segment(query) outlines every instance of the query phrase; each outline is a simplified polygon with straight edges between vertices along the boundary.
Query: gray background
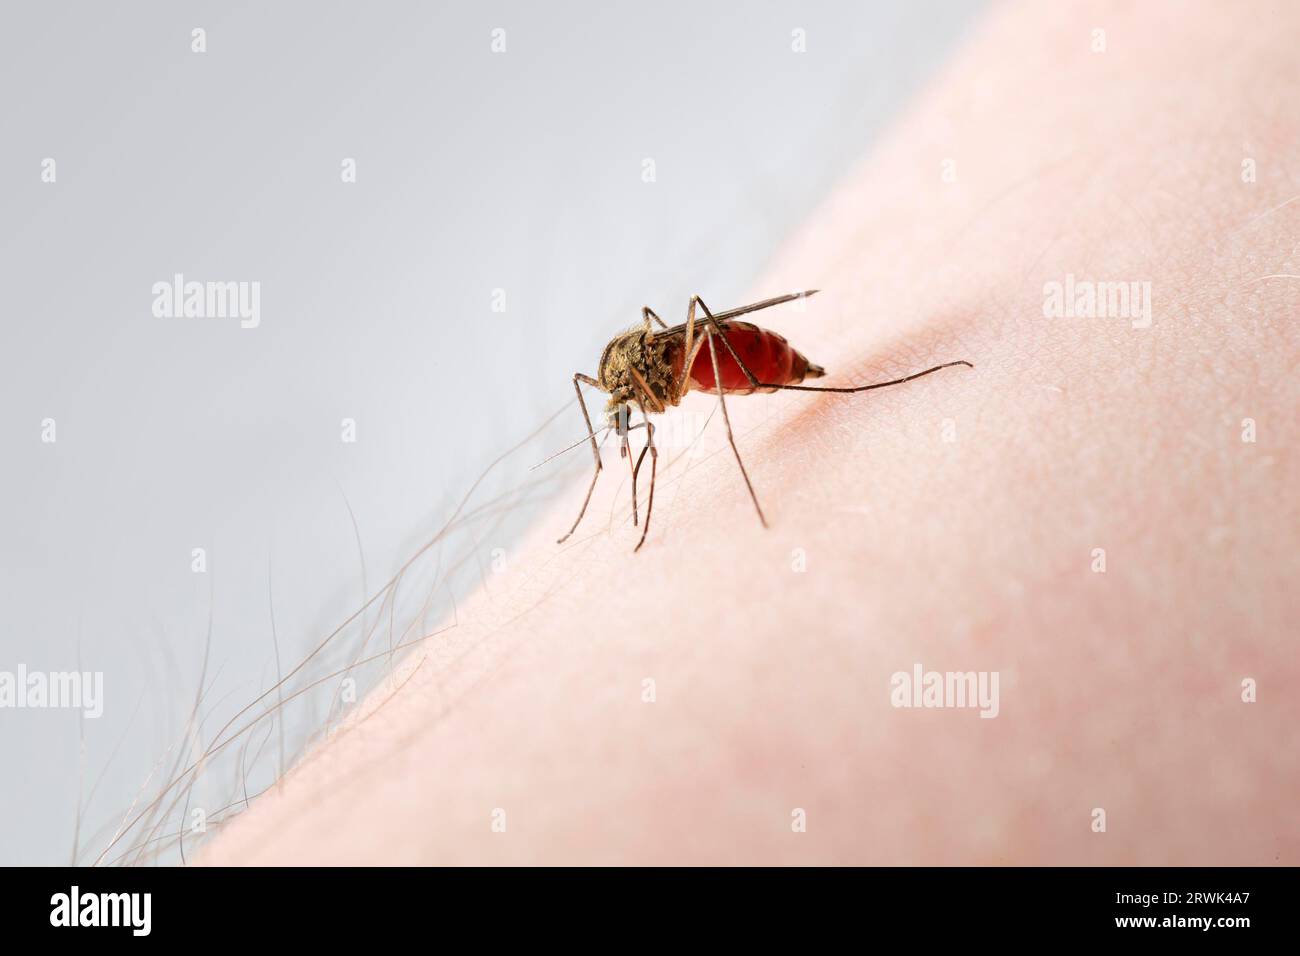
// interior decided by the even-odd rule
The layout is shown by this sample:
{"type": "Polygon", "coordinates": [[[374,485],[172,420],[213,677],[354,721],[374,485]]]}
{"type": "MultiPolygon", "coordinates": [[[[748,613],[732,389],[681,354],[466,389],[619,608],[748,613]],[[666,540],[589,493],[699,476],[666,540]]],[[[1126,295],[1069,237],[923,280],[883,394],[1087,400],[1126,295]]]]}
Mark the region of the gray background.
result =
{"type": "MultiPolygon", "coordinates": [[[[301,658],[437,528],[488,463],[572,399],[571,373],[592,372],[602,344],[648,303],[674,322],[693,291],[730,304],[745,291],[780,241],[863,153],[974,22],[977,2],[840,2],[76,4],[5,3],[0,24],[0,276],[5,294],[0,374],[0,670],[102,670],[106,712],[82,728],[75,711],[0,710],[0,864],[69,862],[80,803],[82,863],[94,859],[152,771],[154,788],[178,756],[212,626],[201,739],[276,679],[271,604],[282,667],[301,658]],[[261,282],[261,327],[245,331],[236,319],[154,318],[151,286],[179,271],[189,279],[261,282]],[[207,53],[190,52],[192,28],[207,29],[207,53]],[[191,573],[194,547],[207,549],[208,574],[191,573]],[[340,419],[357,420],[356,444],[340,441],[340,419]],[[356,158],[358,182],[340,182],[343,158],[356,158]],[[40,182],[43,158],[57,160],[57,183],[40,182]],[[506,53],[489,52],[494,27],[506,29],[506,53]],[[40,442],[44,418],[57,420],[57,443],[40,442]],[[791,52],[793,29],[807,30],[807,53],[791,52]],[[645,157],[655,160],[657,182],[641,181],[645,157]],[[491,311],[495,288],[505,289],[506,312],[491,311]]],[[[535,509],[589,464],[580,455],[531,475],[527,465],[581,433],[571,409],[534,444],[487,476],[476,501],[515,491],[452,539],[422,585],[432,622],[478,582],[494,548],[508,547],[535,509]]],[[[323,723],[329,698],[306,701],[285,719],[288,757],[323,723]]],[[[253,791],[275,779],[278,745],[268,724],[244,762],[253,791]]]]}

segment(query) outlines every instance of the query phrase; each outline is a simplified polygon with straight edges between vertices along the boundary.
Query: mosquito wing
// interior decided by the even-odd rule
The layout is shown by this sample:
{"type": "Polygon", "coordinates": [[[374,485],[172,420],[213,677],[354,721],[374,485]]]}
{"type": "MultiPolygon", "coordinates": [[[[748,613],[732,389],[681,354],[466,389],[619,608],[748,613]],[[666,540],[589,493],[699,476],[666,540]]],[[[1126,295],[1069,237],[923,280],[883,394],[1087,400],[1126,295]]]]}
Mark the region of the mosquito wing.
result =
{"type": "MultiPolygon", "coordinates": [[[[774,297],[723,312],[714,313],[714,318],[720,322],[771,307],[814,295],[819,291],[815,289],[774,297]]],[[[656,336],[667,335],[684,332],[686,325],[682,323],[663,332],[656,333],[656,336]]],[[[697,326],[702,326],[708,319],[701,313],[696,319],[697,326]]]]}

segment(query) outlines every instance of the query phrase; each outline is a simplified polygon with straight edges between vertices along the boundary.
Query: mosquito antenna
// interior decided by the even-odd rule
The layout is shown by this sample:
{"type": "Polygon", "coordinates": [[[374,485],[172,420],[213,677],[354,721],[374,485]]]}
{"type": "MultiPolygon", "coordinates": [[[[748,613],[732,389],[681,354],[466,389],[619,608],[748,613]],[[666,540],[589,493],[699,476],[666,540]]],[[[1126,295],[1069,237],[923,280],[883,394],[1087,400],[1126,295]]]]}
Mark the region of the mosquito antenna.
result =
{"type": "Polygon", "coordinates": [[[553,454],[530,468],[529,471],[535,470],[543,465],[547,464],[552,460],[585,443],[595,436],[600,434],[605,433],[601,441],[602,446],[608,435],[611,426],[605,426],[605,427],[581,439],[553,454]]]}

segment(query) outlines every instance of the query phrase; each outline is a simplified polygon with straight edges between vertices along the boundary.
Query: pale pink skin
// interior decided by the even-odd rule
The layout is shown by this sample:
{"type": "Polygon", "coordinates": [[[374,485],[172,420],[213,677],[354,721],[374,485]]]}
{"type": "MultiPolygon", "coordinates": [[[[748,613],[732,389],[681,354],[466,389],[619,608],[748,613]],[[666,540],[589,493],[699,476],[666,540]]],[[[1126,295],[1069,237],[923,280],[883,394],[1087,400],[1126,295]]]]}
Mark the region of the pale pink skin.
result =
{"type": "MultiPolygon", "coordinates": [[[[822,384],[864,383],[964,357],[976,364],[871,395],[737,398],[729,403],[742,452],[773,527],[762,530],[714,418],[711,451],[662,474],[650,541],[633,557],[626,476],[616,467],[603,477],[585,527],[559,548],[583,488],[563,495],[487,596],[461,608],[461,626],[412,658],[407,684],[316,753],[207,847],[207,863],[421,863],[1300,864],[1297,609],[1300,280],[1300,100],[1297,4],[1023,4],[997,11],[879,149],[790,243],[754,296],[820,286],[805,311],[756,315],[829,371],[822,384]],[[891,707],[889,676],[920,661],[927,669],[999,671],[1000,716],[891,707]],[[1078,278],[1152,281],[1154,323],[1043,317],[1044,282],[1078,278]],[[1090,52],[1093,27],[1106,29],[1107,53],[1090,52]],[[1258,681],[1258,702],[1242,702],[1244,678],[1258,681]],[[1242,183],[1242,160],[1255,159],[1258,182],[1242,183]],[[791,831],[795,807],[807,811],[807,833],[791,831]],[[493,808],[507,811],[507,832],[492,832],[493,808]],[[1242,442],[1244,418],[1256,421],[1257,442],[1242,442]],[[1106,810],[1106,833],[1093,832],[1094,807],[1106,810]],[[641,701],[645,677],[655,680],[656,702],[641,701]],[[1093,571],[1095,548],[1105,548],[1106,573],[1093,571]],[[794,549],[804,549],[807,571],[792,571],[794,549]],[[942,179],[944,159],[955,159],[956,182],[942,179]]],[[[707,413],[709,396],[691,395],[683,407],[707,413]]]]}

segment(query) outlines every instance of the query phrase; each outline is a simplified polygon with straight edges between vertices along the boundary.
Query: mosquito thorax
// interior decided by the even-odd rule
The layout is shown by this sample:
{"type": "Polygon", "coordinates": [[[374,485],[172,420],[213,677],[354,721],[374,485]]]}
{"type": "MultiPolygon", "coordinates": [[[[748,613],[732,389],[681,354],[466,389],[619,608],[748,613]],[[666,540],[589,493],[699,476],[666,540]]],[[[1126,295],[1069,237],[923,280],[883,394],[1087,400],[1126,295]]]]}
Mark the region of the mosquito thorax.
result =
{"type": "Polygon", "coordinates": [[[598,370],[599,383],[611,396],[608,408],[610,413],[620,404],[635,405],[639,392],[651,411],[660,411],[663,407],[676,404],[675,376],[672,365],[673,349],[678,345],[676,337],[650,334],[640,329],[626,332],[611,340],[603,352],[598,370]],[[648,391],[653,402],[644,394],[648,391]]]}

